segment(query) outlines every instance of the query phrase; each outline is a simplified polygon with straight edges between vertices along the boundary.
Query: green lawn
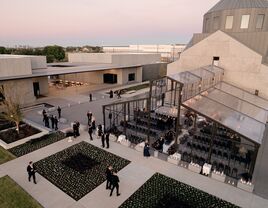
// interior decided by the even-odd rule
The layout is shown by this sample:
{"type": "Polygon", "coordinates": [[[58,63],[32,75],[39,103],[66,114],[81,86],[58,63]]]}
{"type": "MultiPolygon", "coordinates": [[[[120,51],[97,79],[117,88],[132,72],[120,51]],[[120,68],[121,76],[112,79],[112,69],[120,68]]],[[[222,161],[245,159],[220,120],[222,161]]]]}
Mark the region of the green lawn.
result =
{"type": "Polygon", "coordinates": [[[0,146],[0,164],[2,164],[15,158],[15,156],[14,156],[6,150],[0,146]]]}
{"type": "Polygon", "coordinates": [[[3,208],[42,208],[42,206],[27,193],[9,177],[5,175],[5,177],[0,178],[0,207],[3,208]]]}

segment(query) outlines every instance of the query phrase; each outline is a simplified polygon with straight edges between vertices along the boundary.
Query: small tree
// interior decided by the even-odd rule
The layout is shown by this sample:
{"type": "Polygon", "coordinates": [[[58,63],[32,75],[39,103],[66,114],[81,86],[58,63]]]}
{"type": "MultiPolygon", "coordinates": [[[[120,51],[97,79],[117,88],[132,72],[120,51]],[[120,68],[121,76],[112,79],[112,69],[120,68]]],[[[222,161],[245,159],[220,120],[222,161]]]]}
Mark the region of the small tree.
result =
{"type": "Polygon", "coordinates": [[[16,124],[16,129],[19,134],[19,125],[21,121],[22,123],[23,118],[23,114],[20,108],[20,106],[19,102],[15,102],[16,98],[13,98],[13,100],[10,96],[6,96],[4,91],[3,87],[0,87],[0,91],[2,95],[3,95],[5,99],[3,100],[3,104],[5,108],[6,113],[1,114],[1,117],[6,120],[7,120],[16,124]]]}

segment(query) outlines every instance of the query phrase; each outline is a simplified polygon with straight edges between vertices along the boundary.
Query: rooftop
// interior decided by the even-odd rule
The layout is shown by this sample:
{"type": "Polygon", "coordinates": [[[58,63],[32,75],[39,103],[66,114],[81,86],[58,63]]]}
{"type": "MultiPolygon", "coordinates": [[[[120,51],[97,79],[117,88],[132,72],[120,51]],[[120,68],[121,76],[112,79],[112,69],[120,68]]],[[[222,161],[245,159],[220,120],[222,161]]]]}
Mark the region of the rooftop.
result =
{"type": "Polygon", "coordinates": [[[244,8],[268,8],[268,1],[266,0],[220,0],[215,6],[210,9],[207,13],[223,10],[241,9],[244,8]]]}

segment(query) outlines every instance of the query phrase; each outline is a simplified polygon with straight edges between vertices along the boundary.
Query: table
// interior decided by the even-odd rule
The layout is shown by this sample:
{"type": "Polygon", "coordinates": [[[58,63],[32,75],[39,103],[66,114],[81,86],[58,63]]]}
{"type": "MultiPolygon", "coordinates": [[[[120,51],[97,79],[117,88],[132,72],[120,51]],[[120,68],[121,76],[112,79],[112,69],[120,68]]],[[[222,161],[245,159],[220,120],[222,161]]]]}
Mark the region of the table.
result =
{"type": "Polygon", "coordinates": [[[207,163],[206,162],[203,166],[202,173],[206,175],[209,175],[211,171],[212,165],[207,163]]]}

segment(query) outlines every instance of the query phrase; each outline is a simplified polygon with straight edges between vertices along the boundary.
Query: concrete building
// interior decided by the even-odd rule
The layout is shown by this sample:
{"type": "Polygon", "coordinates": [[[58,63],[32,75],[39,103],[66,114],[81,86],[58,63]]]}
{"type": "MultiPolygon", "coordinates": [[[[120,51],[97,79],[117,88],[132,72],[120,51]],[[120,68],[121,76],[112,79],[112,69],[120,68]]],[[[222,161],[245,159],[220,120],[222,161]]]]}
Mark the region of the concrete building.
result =
{"type": "Polygon", "coordinates": [[[171,62],[177,60],[184,49],[185,49],[186,45],[184,44],[177,44],[165,45],[161,45],[155,44],[157,45],[139,45],[119,46],[105,46],[103,47],[103,51],[106,53],[156,53],[161,54],[161,60],[165,62],[171,62]]]}
{"type": "Polygon", "coordinates": [[[26,56],[4,55],[0,55],[0,85],[4,88],[5,96],[9,96],[19,101],[23,106],[34,102],[39,96],[48,96],[50,87],[55,87],[55,90],[73,86],[82,85],[89,89],[91,85],[113,84],[117,84],[121,85],[142,82],[145,77],[151,77],[147,75],[154,70],[154,77],[166,75],[166,64],[159,63],[161,58],[160,54],[106,54],[102,53],[98,54],[90,53],[74,53],[69,55],[69,62],[65,63],[59,63],[47,64],[45,56],[26,56]]]}
{"type": "MultiPolygon", "coordinates": [[[[221,0],[211,9],[204,15],[203,28],[203,33],[199,34],[194,34],[186,49],[181,55],[179,60],[168,65],[167,74],[171,76],[176,73],[199,68],[204,68],[208,65],[214,65],[218,66],[224,70],[223,81],[233,85],[258,96],[255,100],[259,97],[267,102],[268,94],[267,86],[268,86],[268,0],[221,0]]],[[[267,160],[268,154],[268,125],[264,123],[266,129],[263,134],[263,138],[258,153],[253,175],[253,181],[255,185],[254,193],[268,199],[268,178],[267,180],[268,170],[267,160]]],[[[244,100],[248,100],[246,91],[241,98],[244,100]]],[[[257,117],[257,112],[251,112],[257,117]]],[[[237,93],[232,91],[231,93],[237,93]]]]}
{"type": "Polygon", "coordinates": [[[181,71],[194,69],[203,66],[209,65],[213,63],[225,69],[224,81],[234,84],[253,93],[258,90],[260,96],[268,98],[267,83],[268,85],[268,8],[268,1],[264,0],[222,0],[204,15],[203,33],[199,34],[194,34],[186,49],[181,55],[180,60],[168,65],[168,74],[172,74],[181,71]]]}

